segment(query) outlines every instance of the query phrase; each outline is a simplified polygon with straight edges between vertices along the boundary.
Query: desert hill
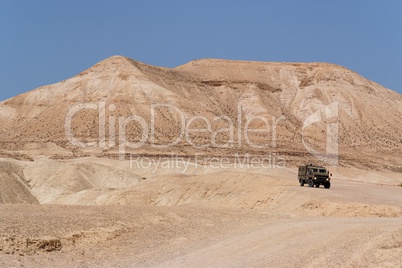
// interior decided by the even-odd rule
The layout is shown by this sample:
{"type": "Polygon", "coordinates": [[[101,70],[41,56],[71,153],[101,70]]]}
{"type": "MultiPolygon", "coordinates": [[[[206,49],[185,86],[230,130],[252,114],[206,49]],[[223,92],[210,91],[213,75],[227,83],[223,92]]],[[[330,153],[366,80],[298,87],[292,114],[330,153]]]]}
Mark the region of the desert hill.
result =
{"type": "MultiPolygon", "coordinates": [[[[397,170],[401,168],[397,160],[402,147],[401,136],[402,96],[343,67],[325,63],[285,63],[236,61],[212,59],[196,60],[173,69],[151,66],[120,56],[114,56],[98,63],[78,75],[55,84],[42,87],[0,103],[0,148],[3,156],[29,160],[40,152],[56,159],[86,156],[118,157],[121,128],[118,119],[138,116],[144,119],[146,129],[137,121],[124,124],[125,134],[124,139],[131,143],[143,142],[140,147],[134,149],[124,146],[128,153],[156,155],[163,154],[193,155],[200,152],[207,155],[227,155],[251,153],[259,155],[273,152],[280,153],[288,159],[288,163],[295,164],[312,156],[302,144],[302,133],[305,142],[317,152],[325,153],[327,125],[331,123],[337,124],[340,160],[340,165],[397,170]],[[197,116],[202,116],[211,123],[212,131],[226,129],[214,137],[216,145],[211,144],[211,132],[190,134],[191,145],[183,136],[176,145],[162,147],[178,139],[188,120],[197,116]],[[71,135],[80,143],[96,143],[86,148],[74,145],[66,137],[66,118],[73,107],[85,104],[93,106],[79,109],[71,118],[71,135]],[[264,148],[256,148],[247,143],[243,132],[248,118],[259,117],[249,123],[248,128],[266,128],[261,118],[267,119],[269,131],[261,133],[250,132],[248,137],[252,144],[264,145],[264,148]],[[321,111],[321,120],[302,130],[304,120],[317,111],[321,111]],[[336,102],[336,115],[329,119],[325,118],[325,109],[336,102]],[[153,118],[154,128],[152,134],[150,129],[152,120],[151,105],[155,105],[153,118]],[[229,125],[233,126],[234,138],[230,139],[229,125]],[[388,157],[377,157],[380,152],[388,157]],[[214,119],[226,115],[226,119],[214,119]]],[[[190,127],[207,128],[206,122],[195,118],[190,127]]]]}

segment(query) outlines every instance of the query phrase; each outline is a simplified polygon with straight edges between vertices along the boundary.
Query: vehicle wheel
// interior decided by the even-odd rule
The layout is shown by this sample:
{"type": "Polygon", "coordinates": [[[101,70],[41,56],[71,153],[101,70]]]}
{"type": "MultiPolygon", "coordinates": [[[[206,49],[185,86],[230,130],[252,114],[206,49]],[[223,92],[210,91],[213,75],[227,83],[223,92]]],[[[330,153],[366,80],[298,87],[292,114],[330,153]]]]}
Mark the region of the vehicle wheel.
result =
{"type": "Polygon", "coordinates": [[[304,181],[301,179],[299,180],[300,186],[304,186],[304,181]]]}
{"type": "Polygon", "coordinates": [[[331,185],[331,184],[332,183],[328,182],[324,184],[324,187],[327,189],[329,189],[331,185]]]}
{"type": "Polygon", "coordinates": [[[308,186],[310,187],[314,187],[314,181],[311,179],[309,179],[308,182],[308,186]]]}

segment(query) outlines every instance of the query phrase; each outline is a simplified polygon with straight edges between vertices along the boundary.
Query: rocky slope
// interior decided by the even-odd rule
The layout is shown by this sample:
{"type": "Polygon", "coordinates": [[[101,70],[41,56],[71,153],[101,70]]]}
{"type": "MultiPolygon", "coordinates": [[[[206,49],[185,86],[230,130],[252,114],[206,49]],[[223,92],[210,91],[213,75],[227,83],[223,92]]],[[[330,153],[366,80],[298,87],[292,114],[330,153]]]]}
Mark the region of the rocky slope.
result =
{"type": "Polygon", "coordinates": [[[331,152],[326,141],[339,142],[340,165],[401,171],[402,95],[385,88],[343,67],[325,63],[281,63],[236,61],[209,59],[193,61],[173,69],[150,66],[121,56],[115,56],[102,61],[76,76],[52,85],[42,87],[0,103],[0,153],[5,157],[31,159],[39,155],[46,155],[57,159],[84,156],[118,157],[119,153],[130,153],[152,155],[168,155],[172,153],[182,155],[202,154],[207,155],[261,154],[276,153],[284,157],[290,166],[307,161],[317,161],[313,154],[331,152]],[[247,136],[243,132],[247,129],[266,129],[262,132],[248,131],[247,136]],[[204,132],[183,131],[188,129],[201,128],[204,132]],[[338,137],[331,137],[328,133],[336,133],[338,137]]]}

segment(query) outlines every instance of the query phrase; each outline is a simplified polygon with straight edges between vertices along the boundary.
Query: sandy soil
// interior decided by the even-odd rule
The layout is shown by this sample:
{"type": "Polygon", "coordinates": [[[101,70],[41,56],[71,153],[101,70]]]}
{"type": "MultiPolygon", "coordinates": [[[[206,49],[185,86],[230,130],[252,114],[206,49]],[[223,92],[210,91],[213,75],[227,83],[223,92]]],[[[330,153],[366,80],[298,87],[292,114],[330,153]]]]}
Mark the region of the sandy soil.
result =
{"type": "Polygon", "coordinates": [[[72,267],[270,267],[395,267],[401,266],[402,240],[402,222],[400,218],[372,218],[278,217],[259,212],[246,210],[227,210],[199,207],[162,207],[107,206],[103,207],[59,206],[14,206],[1,206],[2,219],[1,226],[3,232],[0,259],[1,267],[45,266],[49,267],[57,265],[72,267]],[[6,230],[8,238],[3,234],[6,230]]]}
{"type": "MultiPolygon", "coordinates": [[[[342,175],[342,179],[334,178],[331,189],[300,187],[295,177],[295,169],[249,170],[189,170],[186,174],[173,170],[162,172],[146,172],[126,181],[128,187],[122,187],[118,174],[126,178],[129,171],[124,162],[96,158],[61,161],[45,160],[48,167],[59,164],[58,169],[74,170],[79,163],[88,168],[93,165],[98,168],[98,175],[114,175],[122,188],[100,188],[101,184],[67,193],[65,189],[47,203],[40,198],[30,204],[4,204],[0,206],[0,267],[51,267],[57,265],[68,267],[329,267],[401,267],[402,261],[402,188],[395,185],[396,181],[402,182],[397,173],[369,172],[377,181],[362,182],[357,169],[349,170],[350,176],[342,175]],[[114,170],[106,168],[114,165],[114,170]]],[[[35,169],[40,170],[41,164],[11,160],[2,160],[17,165],[28,180],[30,195],[39,197],[47,194],[29,176],[35,169]]],[[[83,172],[77,182],[81,185],[86,185],[81,178],[94,181],[83,172]]],[[[48,181],[43,184],[46,189],[52,183],[48,181]]],[[[107,185],[112,186],[113,181],[109,181],[107,185]]]]}

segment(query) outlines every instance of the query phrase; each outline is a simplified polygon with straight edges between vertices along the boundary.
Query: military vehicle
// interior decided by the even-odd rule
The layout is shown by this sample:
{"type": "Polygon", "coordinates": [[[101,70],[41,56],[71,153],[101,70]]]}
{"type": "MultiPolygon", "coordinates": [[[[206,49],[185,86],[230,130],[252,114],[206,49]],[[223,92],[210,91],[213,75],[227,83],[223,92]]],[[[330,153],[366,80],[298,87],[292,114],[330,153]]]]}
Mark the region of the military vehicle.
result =
{"type": "Polygon", "coordinates": [[[319,166],[311,164],[308,165],[300,166],[299,165],[298,174],[298,178],[300,185],[300,186],[304,186],[305,182],[309,187],[313,187],[316,186],[317,188],[321,185],[328,189],[330,188],[331,184],[330,182],[332,174],[330,174],[328,170],[324,167],[319,166]]]}

